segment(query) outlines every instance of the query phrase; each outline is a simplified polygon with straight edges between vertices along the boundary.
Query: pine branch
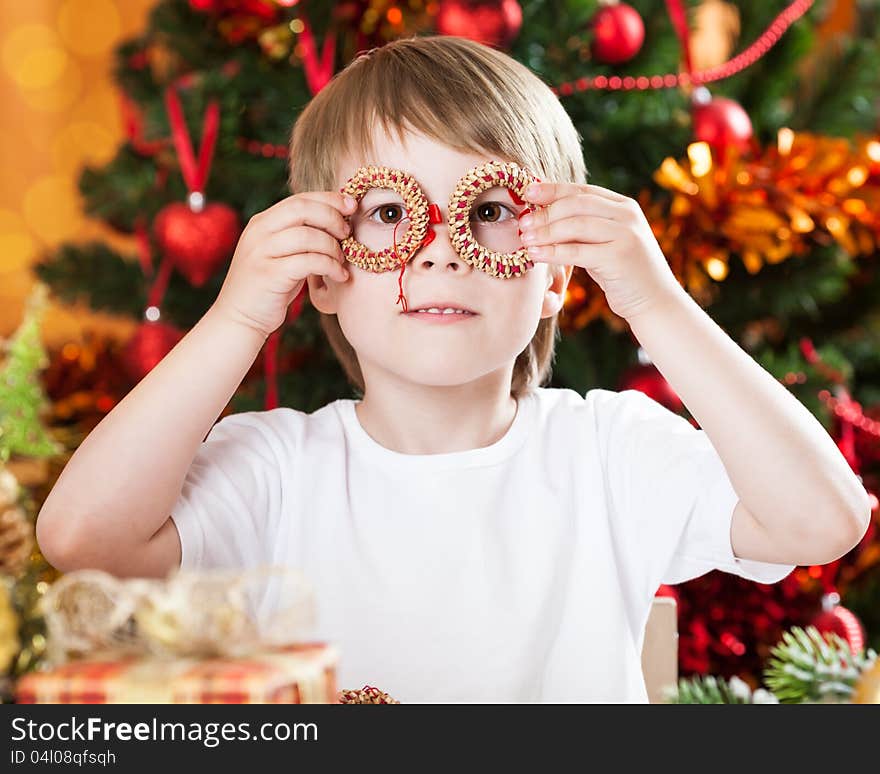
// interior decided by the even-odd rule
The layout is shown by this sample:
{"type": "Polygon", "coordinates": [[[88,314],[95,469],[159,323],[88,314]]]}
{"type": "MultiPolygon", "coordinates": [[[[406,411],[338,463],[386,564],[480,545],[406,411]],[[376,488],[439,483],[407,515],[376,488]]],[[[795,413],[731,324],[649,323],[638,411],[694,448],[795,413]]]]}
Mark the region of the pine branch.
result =
{"type": "Polygon", "coordinates": [[[665,691],[665,703],[680,704],[771,704],[779,702],[772,693],[760,688],[753,692],[749,685],[739,678],[735,676],[728,680],[710,675],[679,679],[677,687],[669,688],[665,691]]]}
{"type": "Polygon", "coordinates": [[[764,682],[782,703],[847,703],[851,697],[855,684],[862,673],[873,665],[877,654],[871,649],[854,653],[847,642],[835,633],[820,633],[813,625],[804,629],[796,626],[784,633],[782,641],[771,650],[772,657],[765,668],[764,682]]]}
{"type": "Polygon", "coordinates": [[[135,317],[143,312],[146,300],[142,272],[137,262],[125,259],[105,244],[98,242],[92,242],[84,245],[64,245],[53,255],[37,263],[34,268],[38,277],[48,285],[57,297],[69,303],[85,303],[96,310],[135,317]]]}

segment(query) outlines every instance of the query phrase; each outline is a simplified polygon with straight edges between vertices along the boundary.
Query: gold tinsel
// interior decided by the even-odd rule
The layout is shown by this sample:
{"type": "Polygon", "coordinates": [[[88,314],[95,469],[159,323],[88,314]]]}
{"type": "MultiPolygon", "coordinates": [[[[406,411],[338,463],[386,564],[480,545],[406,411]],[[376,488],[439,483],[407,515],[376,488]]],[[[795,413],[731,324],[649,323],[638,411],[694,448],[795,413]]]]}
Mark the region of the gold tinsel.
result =
{"type": "Polygon", "coordinates": [[[690,50],[692,67],[698,71],[709,69],[720,66],[730,58],[736,47],[741,30],[740,13],[735,4],[721,0],[704,0],[693,11],[693,28],[690,35],[690,50]]]}
{"type": "Polygon", "coordinates": [[[852,697],[852,703],[857,704],[880,704],[880,658],[878,658],[872,667],[863,672],[855,685],[852,697]]]}
{"type": "Polygon", "coordinates": [[[270,59],[275,60],[280,60],[288,56],[294,43],[294,36],[289,24],[285,23],[264,29],[258,36],[259,45],[264,54],[270,59]]]}
{"type": "Polygon", "coordinates": [[[5,675],[8,671],[21,646],[18,634],[19,626],[19,619],[12,604],[9,584],[7,579],[0,578],[0,675],[5,675]]]}
{"type": "MultiPolygon", "coordinates": [[[[707,142],[695,142],[688,146],[686,159],[666,158],[654,174],[654,180],[672,196],[654,199],[646,189],[636,197],[672,270],[684,288],[705,306],[717,291],[714,284],[727,278],[731,261],[738,258],[749,274],[756,275],[764,266],[807,254],[816,247],[837,245],[852,258],[874,254],[880,245],[880,136],[858,136],[853,140],[782,129],[778,133],[776,144],[757,152],[739,153],[732,148],[724,160],[714,159],[707,142]]],[[[575,271],[567,293],[562,328],[580,329],[600,315],[610,322],[613,316],[600,292],[583,273],[575,271]]]]}

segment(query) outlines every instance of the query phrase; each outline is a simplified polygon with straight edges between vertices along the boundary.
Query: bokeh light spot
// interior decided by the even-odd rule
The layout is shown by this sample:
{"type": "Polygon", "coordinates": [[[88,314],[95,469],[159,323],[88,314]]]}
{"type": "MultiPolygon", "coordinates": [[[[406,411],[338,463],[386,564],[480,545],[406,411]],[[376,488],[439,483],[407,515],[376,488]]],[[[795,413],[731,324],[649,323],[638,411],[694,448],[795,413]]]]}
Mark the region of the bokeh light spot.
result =
{"type": "Polygon", "coordinates": [[[30,186],[24,195],[23,204],[24,217],[30,230],[40,239],[48,245],[53,246],[76,235],[85,220],[82,212],[79,193],[73,181],[65,176],[49,175],[39,179],[30,186]]]}
{"type": "Polygon", "coordinates": [[[110,51],[119,35],[121,28],[121,18],[116,3],[106,0],[68,0],[60,8],[57,19],[59,32],[69,50],[84,56],[100,56],[110,51]]]}
{"type": "Polygon", "coordinates": [[[45,88],[32,90],[22,89],[21,94],[23,100],[33,109],[44,112],[61,112],[77,102],[81,94],[83,79],[79,65],[72,59],[68,57],[63,70],[59,77],[50,85],[45,88]]]}
{"type": "Polygon", "coordinates": [[[53,141],[51,151],[56,172],[71,175],[76,174],[81,167],[86,164],[97,166],[102,166],[111,161],[115,154],[117,142],[111,132],[98,123],[86,121],[78,121],[67,126],[59,132],[57,138],[53,141]]]}

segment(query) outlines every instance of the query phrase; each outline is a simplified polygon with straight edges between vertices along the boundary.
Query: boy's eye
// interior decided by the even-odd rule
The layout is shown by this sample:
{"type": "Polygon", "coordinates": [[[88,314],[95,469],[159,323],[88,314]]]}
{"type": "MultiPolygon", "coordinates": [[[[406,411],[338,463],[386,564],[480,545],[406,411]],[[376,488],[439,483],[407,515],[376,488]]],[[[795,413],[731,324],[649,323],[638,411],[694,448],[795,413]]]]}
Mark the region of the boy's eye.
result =
{"type": "Polygon", "coordinates": [[[386,203],[378,206],[371,211],[368,215],[368,219],[375,220],[374,216],[378,215],[380,223],[388,225],[394,225],[402,219],[402,214],[405,208],[401,204],[386,203]]]}
{"type": "Polygon", "coordinates": [[[515,213],[506,205],[500,202],[494,201],[486,201],[474,205],[472,209],[472,215],[477,219],[484,223],[488,223],[503,222],[510,219],[502,217],[506,214],[515,218],[515,213]]]}

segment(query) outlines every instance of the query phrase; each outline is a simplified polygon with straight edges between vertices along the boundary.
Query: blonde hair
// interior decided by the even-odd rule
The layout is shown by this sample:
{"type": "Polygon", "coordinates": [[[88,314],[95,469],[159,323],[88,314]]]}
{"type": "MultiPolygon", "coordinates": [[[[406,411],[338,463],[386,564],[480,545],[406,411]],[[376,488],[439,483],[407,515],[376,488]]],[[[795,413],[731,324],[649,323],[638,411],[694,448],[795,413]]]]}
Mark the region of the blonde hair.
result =
{"type": "MultiPolygon", "coordinates": [[[[372,131],[377,118],[389,136],[393,130],[399,136],[411,127],[432,139],[458,151],[489,154],[524,165],[543,180],[585,183],[587,175],[581,148],[581,137],[552,90],[525,66],[502,52],[460,36],[425,35],[398,39],[357,56],[309,101],[298,117],[291,136],[289,185],[291,193],[335,189],[338,159],[349,154],[368,160],[372,153],[372,131]]],[[[557,315],[540,320],[531,342],[515,359],[510,393],[517,398],[550,379],[558,328],[557,315]]],[[[366,389],[355,351],[342,332],[336,315],[319,312],[321,326],[350,383],[362,393],[366,389]]]]}

